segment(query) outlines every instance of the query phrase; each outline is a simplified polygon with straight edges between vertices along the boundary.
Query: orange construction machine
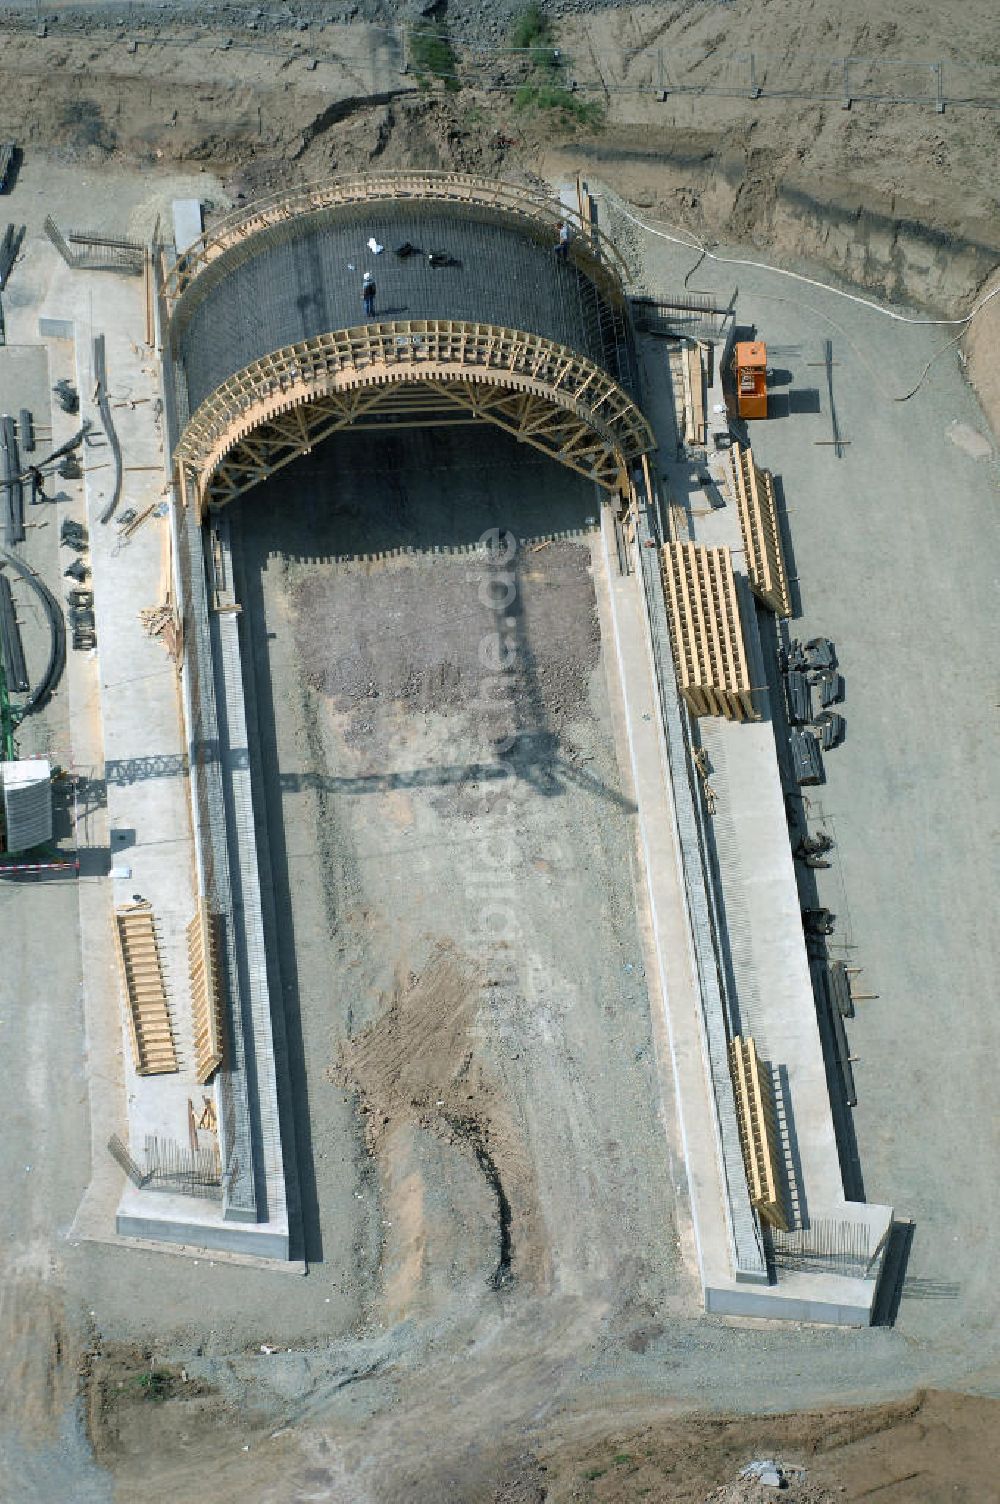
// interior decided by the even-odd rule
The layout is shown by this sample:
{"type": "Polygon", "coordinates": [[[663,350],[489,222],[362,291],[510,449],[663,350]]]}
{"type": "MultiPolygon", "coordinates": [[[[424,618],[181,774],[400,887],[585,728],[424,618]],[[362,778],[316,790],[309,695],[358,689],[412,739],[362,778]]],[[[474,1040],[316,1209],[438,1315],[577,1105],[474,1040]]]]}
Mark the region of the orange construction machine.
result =
{"type": "Polygon", "coordinates": [[[765,344],[761,341],[736,342],[733,365],[735,374],[738,411],[739,417],[749,419],[767,417],[767,357],[765,344]]]}

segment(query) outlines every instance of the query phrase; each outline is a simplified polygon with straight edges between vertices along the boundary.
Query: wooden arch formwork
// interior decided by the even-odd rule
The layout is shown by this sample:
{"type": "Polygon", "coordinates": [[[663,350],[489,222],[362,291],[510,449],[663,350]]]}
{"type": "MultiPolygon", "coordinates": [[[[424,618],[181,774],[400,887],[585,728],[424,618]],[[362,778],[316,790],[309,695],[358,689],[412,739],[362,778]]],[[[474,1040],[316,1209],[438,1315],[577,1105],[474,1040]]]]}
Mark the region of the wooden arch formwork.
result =
{"type": "Polygon", "coordinates": [[[515,183],[482,179],[470,174],[433,170],[369,172],[347,176],[266,196],[224,216],[164,268],[163,291],[170,313],[184,294],[211,265],[244,247],[252,254],[251,244],[263,233],[298,222],[307,217],[329,215],[359,205],[436,202],[540,234],[554,244],[559,223],[566,222],[572,229],[571,256],[601,285],[620,300],[628,267],[613,241],[599,229],[581,192],[579,209],[570,208],[560,200],[515,183]]]}
{"type": "Polygon", "coordinates": [[[496,325],[445,320],[416,320],[370,324],[316,337],[270,354],[227,379],[201,404],[185,426],[175,453],[178,483],[186,502],[195,506],[199,517],[234,500],[333,434],[344,429],[492,423],[612,493],[627,489],[629,467],[656,446],[651,428],[635,403],[610,375],[586,357],[543,337],[496,325]]]}

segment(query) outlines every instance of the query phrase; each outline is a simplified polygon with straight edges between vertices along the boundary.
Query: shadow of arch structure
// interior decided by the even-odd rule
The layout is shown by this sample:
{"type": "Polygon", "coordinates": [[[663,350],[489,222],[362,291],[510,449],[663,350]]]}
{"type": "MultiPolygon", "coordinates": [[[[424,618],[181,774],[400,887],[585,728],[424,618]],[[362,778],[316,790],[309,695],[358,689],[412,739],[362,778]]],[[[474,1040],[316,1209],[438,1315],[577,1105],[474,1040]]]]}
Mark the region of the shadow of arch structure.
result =
{"type": "Polygon", "coordinates": [[[458,173],[376,174],[274,197],[221,221],[167,270],[163,280],[181,431],[174,455],[177,486],[198,517],[227,504],[340,429],[492,423],[613,493],[627,490],[629,470],[655,443],[637,402],[634,345],[623,282],[624,264],[612,244],[578,213],[515,185],[489,184],[458,173]],[[357,324],[362,264],[375,261],[365,236],[374,225],[380,242],[406,252],[377,262],[379,291],[408,317],[357,324]],[[555,255],[560,219],[573,227],[568,256],[555,255]]]}

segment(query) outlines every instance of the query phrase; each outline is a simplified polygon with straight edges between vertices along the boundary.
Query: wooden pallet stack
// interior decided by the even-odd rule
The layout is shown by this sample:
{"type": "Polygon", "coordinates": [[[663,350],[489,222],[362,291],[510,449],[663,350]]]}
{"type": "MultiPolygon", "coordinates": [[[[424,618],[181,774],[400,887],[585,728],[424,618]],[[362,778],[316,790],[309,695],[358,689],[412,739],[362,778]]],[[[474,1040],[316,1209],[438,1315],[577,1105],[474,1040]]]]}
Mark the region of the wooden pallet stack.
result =
{"type": "Polygon", "coordinates": [[[729,451],[731,481],[740,517],[749,580],[756,596],[779,617],[788,618],[793,615],[790,588],[780,535],[773,478],[770,472],[757,466],[750,448],[734,442],[729,451]]]}
{"type": "Polygon", "coordinates": [[[222,992],[217,919],[209,913],[205,900],[201,898],[195,915],[187,927],[188,954],[194,1028],[195,1066],[196,1079],[201,1084],[206,1084],[223,1060],[222,992]]]}
{"type": "Polygon", "coordinates": [[[772,1226],[782,1230],[788,1230],[788,1219],[782,1185],[773,1083],[764,1069],[752,1037],[735,1036],[729,1044],[729,1059],[742,1149],[751,1202],[761,1216],[772,1226]]]}
{"type": "Polygon", "coordinates": [[[158,940],[153,912],[149,903],[137,903],[116,910],[114,916],[116,946],[127,1003],[127,1016],[135,1069],[141,1075],[175,1072],[178,1068],[175,1044],[164,983],[158,940]]]}
{"type": "Polygon", "coordinates": [[[687,542],[673,542],[661,547],[661,569],[680,691],[693,715],[716,715],[737,720],[758,719],[753,703],[749,669],[730,551],[725,547],[710,548],[687,542]]]}

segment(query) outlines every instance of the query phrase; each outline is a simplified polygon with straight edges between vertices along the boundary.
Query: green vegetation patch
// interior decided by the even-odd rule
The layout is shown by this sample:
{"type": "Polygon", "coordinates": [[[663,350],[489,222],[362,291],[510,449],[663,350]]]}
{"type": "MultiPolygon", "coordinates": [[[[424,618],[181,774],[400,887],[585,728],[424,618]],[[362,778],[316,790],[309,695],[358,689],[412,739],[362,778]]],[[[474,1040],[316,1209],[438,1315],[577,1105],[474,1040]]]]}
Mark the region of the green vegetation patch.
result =
{"type": "Polygon", "coordinates": [[[408,56],[411,67],[421,82],[425,83],[432,77],[443,81],[446,89],[456,92],[460,86],[457,74],[457,59],[447,32],[442,22],[435,22],[419,28],[411,28],[408,37],[408,56]]]}
{"type": "Polygon", "coordinates": [[[553,84],[524,84],[516,92],[514,98],[515,108],[521,111],[533,110],[546,111],[558,114],[564,124],[577,124],[597,129],[603,124],[603,108],[598,102],[585,100],[567,89],[553,84]]]}
{"type": "Polygon", "coordinates": [[[519,15],[515,21],[510,38],[511,47],[528,54],[531,64],[540,71],[557,72],[560,65],[558,50],[553,47],[551,24],[537,3],[530,3],[519,15]]]}

